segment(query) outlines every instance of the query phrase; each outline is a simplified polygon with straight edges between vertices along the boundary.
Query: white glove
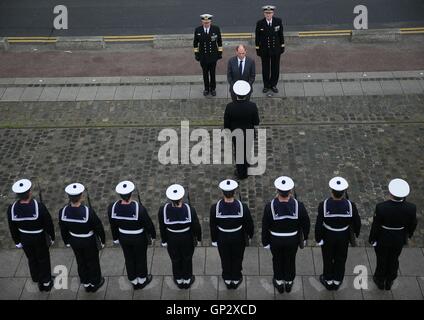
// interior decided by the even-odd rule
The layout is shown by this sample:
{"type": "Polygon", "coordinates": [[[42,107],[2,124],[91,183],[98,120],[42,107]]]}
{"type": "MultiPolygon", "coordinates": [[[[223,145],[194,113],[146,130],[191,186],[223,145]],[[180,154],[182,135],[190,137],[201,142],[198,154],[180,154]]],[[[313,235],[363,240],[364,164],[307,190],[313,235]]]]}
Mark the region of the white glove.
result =
{"type": "Polygon", "coordinates": [[[266,245],[268,246],[264,246],[264,249],[270,249],[270,244],[266,245]]]}
{"type": "Polygon", "coordinates": [[[303,246],[306,247],[307,245],[307,240],[304,240],[303,242],[303,246]]]}
{"type": "Polygon", "coordinates": [[[105,246],[105,244],[101,243],[101,248],[102,250],[105,246]]]}
{"type": "Polygon", "coordinates": [[[54,245],[54,241],[52,239],[50,242],[51,247],[52,246],[54,245]]]}
{"type": "Polygon", "coordinates": [[[167,243],[161,243],[162,248],[163,247],[167,247],[167,243]]]}
{"type": "Polygon", "coordinates": [[[17,246],[15,247],[19,249],[23,248],[23,247],[22,243],[19,243],[14,246],[17,246]]]}
{"type": "Polygon", "coordinates": [[[324,244],[324,240],[322,240],[318,243],[317,244],[318,246],[322,246],[324,244]]]}
{"type": "Polygon", "coordinates": [[[119,244],[119,240],[114,240],[113,243],[114,244],[116,245],[119,244]]]}
{"type": "Polygon", "coordinates": [[[217,247],[217,245],[218,247],[217,242],[213,242],[211,243],[213,247],[217,247]]]}
{"type": "Polygon", "coordinates": [[[66,244],[67,249],[68,248],[71,247],[70,244],[66,244]]]}
{"type": "Polygon", "coordinates": [[[376,241],[372,243],[372,246],[375,247],[377,246],[377,242],[376,241]]]}

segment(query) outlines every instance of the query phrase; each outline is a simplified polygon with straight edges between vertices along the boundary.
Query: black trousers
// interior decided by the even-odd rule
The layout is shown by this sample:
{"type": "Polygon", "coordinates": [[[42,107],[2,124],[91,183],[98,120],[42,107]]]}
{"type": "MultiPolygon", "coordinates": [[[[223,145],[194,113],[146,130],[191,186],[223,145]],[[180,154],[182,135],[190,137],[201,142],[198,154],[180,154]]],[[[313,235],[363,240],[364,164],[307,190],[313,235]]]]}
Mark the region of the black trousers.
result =
{"type": "Polygon", "coordinates": [[[236,168],[237,174],[239,178],[246,178],[248,175],[248,167],[250,166],[248,162],[248,158],[250,158],[252,153],[253,141],[248,141],[247,136],[247,131],[243,129],[243,146],[244,154],[242,153],[243,157],[242,161],[239,162],[241,163],[237,163],[237,161],[238,145],[237,140],[234,136],[232,139],[233,146],[234,156],[236,163],[236,168]]]}
{"type": "Polygon", "coordinates": [[[237,235],[229,234],[228,235],[223,232],[219,231],[217,242],[218,250],[221,260],[222,272],[222,276],[224,280],[230,280],[237,281],[242,278],[242,264],[244,256],[245,246],[246,246],[243,234],[238,230],[237,235]]]}
{"type": "Polygon", "coordinates": [[[29,243],[23,243],[23,249],[28,261],[29,268],[31,277],[34,282],[43,283],[48,283],[52,279],[51,274],[51,265],[49,251],[44,235],[37,240],[33,242],[29,243]]]}
{"type": "Polygon", "coordinates": [[[343,234],[337,235],[331,235],[336,232],[329,231],[327,236],[324,239],[324,243],[322,247],[323,265],[323,274],[325,280],[333,280],[342,282],[344,278],[345,272],[345,266],[347,258],[349,242],[349,236],[343,232],[343,234]]]}
{"type": "Polygon", "coordinates": [[[205,62],[201,62],[201,66],[203,71],[203,75],[204,87],[206,91],[211,91],[216,89],[216,61],[214,62],[207,63],[205,62]]]}
{"type": "Polygon", "coordinates": [[[262,54],[261,58],[262,64],[262,72],[264,87],[266,88],[270,88],[276,86],[277,86],[279,78],[280,68],[280,54],[276,55],[272,55],[262,54]]]}
{"type": "Polygon", "coordinates": [[[175,279],[182,279],[189,280],[193,274],[192,262],[192,258],[194,253],[194,248],[193,237],[191,232],[187,232],[179,234],[170,232],[168,232],[168,244],[167,249],[171,260],[172,266],[173,275],[175,279]]]}
{"type": "Polygon", "coordinates": [[[99,284],[101,280],[102,275],[101,274],[100,262],[99,257],[99,251],[96,244],[95,240],[89,239],[86,246],[71,246],[74,252],[78,267],[78,273],[82,284],[90,284],[95,286],[99,284]]]}
{"type": "Polygon", "coordinates": [[[127,244],[121,243],[122,248],[124,256],[128,279],[132,281],[139,277],[142,278],[146,277],[148,272],[147,265],[147,240],[137,244],[127,244]]]}
{"type": "Polygon", "coordinates": [[[285,241],[281,239],[271,239],[271,249],[273,265],[273,271],[275,280],[294,281],[296,274],[296,256],[298,248],[298,241],[285,241]]]}
{"type": "Polygon", "coordinates": [[[392,281],[396,279],[398,274],[399,262],[399,257],[401,253],[403,245],[395,246],[381,246],[377,244],[375,251],[377,259],[376,269],[374,274],[377,279],[382,282],[387,281],[392,281]]]}

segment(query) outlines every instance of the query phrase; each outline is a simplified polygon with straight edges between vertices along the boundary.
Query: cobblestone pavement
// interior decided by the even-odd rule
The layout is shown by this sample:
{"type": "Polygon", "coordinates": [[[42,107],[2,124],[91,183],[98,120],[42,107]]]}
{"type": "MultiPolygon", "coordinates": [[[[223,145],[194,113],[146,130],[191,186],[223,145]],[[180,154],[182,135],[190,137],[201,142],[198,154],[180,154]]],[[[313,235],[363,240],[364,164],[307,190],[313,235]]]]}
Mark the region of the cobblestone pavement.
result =
{"type": "MultiPolygon", "coordinates": [[[[63,186],[74,181],[80,181],[89,188],[94,206],[109,230],[105,212],[108,202],[115,199],[114,186],[122,179],[133,179],[139,186],[143,200],[155,222],[159,205],[165,201],[164,191],[169,184],[179,182],[190,189],[192,202],[198,211],[204,232],[203,245],[209,245],[208,217],[210,205],[221,195],[217,186],[221,179],[232,176],[232,165],[163,165],[158,162],[157,154],[162,143],[156,138],[164,125],[178,128],[180,120],[188,119],[198,126],[208,125],[208,131],[222,124],[222,115],[227,99],[197,100],[157,100],[90,102],[1,102],[2,117],[0,135],[0,195],[0,206],[4,211],[13,198],[10,187],[14,180],[23,176],[39,181],[44,190],[44,198],[55,219],[59,209],[66,201],[63,186]]],[[[253,245],[259,244],[260,224],[264,204],[274,195],[273,180],[282,173],[292,176],[296,181],[298,193],[315,221],[317,204],[328,194],[327,182],[334,175],[344,175],[350,183],[350,196],[357,204],[364,224],[359,244],[365,246],[375,203],[386,198],[389,179],[399,176],[408,180],[412,189],[410,200],[418,205],[418,215],[422,219],[424,160],[422,148],[423,126],[423,95],[335,97],[318,97],[257,99],[263,124],[267,131],[267,169],[264,175],[251,177],[241,183],[243,199],[247,201],[253,213],[256,229],[253,245]]],[[[7,227],[6,218],[4,214],[0,221],[1,248],[13,247],[7,227]]],[[[424,247],[424,229],[421,224],[409,245],[416,247],[424,247]]],[[[60,240],[55,246],[63,246],[60,240]]]]}

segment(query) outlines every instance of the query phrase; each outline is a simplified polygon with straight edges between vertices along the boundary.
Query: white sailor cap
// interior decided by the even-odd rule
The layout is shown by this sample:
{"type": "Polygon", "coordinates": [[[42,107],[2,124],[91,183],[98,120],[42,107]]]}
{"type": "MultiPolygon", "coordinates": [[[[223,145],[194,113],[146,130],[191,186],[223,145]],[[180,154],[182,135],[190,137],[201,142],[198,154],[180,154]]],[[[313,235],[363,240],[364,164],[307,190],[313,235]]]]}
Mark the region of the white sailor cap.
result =
{"type": "Polygon", "coordinates": [[[26,179],[21,179],[13,184],[12,189],[13,192],[17,194],[24,193],[31,189],[32,184],[30,180],[26,179]]]}
{"type": "Polygon", "coordinates": [[[233,92],[238,96],[245,96],[250,92],[251,88],[250,84],[246,81],[242,80],[239,80],[235,82],[233,86],[233,92]]]}
{"type": "Polygon", "coordinates": [[[201,20],[205,21],[209,21],[212,20],[213,15],[209,14],[202,14],[201,16],[200,14],[201,20]]]}
{"type": "Polygon", "coordinates": [[[166,193],[167,198],[174,201],[182,199],[184,196],[185,192],[184,187],[178,184],[173,184],[167,188],[166,193]]]}
{"type": "Polygon", "coordinates": [[[235,181],[231,179],[227,179],[222,181],[221,181],[219,185],[219,188],[224,191],[232,191],[236,189],[238,187],[238,183],[235,181]]]}
{"type": "Polygon", "coordinates": [[[133,183],[130,181],[122,181],[116,186],[115,190],[118,194],[123,195],[129,194],[134,191],[135,187],[134,183],[133,183]]]}
{"type": "Polygon", "coordinates": [[[337,191],[343,191],[349,188],[347,187],[349,186],[347,180],[341,177],[333,177],[329,182],[329,187],[334,190],[337,191]]]}
{"type": "Polygon", "coordinates": [[[272,12],[274,11],[276,7],[272,5],[266,5],[262,7],[263,11],[266,12],[272,12]]]}
{"type": "Polygon", "coordinates": [[[397,178],[392,180],[391,180],[388,186],[390,194],[391,194],[396,197],[403,198],[409,195],[410,191],[410,189],[409,185],[406,181],[402,179],[397,178]]]}
{"type": "Polygon", "coordinates": [[[274,181],[274,185],[276,188],[277,189],[281,191],[289,191],[293,189],[294,187],[294,182],[290,177],[284,176],[280,176],[274,181]]]}
{"type": "Polygon", "coordinates": [[[73,184],[69,184],[65,189],[65,191],[68,195],[73,196],[81,194],[84,192],[85,188],[82,184],[78,183],[71,183],[73,184]]]}

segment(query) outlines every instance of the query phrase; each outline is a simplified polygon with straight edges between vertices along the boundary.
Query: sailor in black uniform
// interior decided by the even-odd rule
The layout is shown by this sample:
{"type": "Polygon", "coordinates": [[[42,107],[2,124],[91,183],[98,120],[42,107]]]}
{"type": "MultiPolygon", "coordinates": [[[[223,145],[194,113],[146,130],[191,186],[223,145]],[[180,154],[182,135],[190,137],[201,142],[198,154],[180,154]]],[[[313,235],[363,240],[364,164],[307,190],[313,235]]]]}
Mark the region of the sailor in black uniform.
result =
{"type": "Polygon", "coordinates": [[[377,204],[369,238],[369,242],[374,246],[376,254],[377,260],[376,268],[373,279],[379,289],[390,290],[394,281],[397,277],[399,265],[399,257],[408,237],[412,237],[417,225],[416,208],[415,204],[405,201],[410,192],[410,188],[407,182],[401,179],[394,179],[389,184],[390,199],[381,203],[377,204]]]}
{"type": "Polygon", "coordinates": [[[192,270],[192,258],[194,253],[194,249],[198,241],[201,241],[201,227],[195,209],[191,205],[186,203],[182,200],[184,196],[185,192],[184,188],[178,184],[174,184],[167,188],[166,194],[167,198],[171,201],[160,207],[158,214],[162,246],[167,248],[172,264],[173,275],[175,284],[181,289],[189,289],[195,280],[192,270]]]}
{"type": "Polygon", "coordinates": [[[96,242],[99,238],[101,247],[104,248],[105,238],[105,233],[102,223],[93,209],[82,204],[82,195],[85,189],[83,185],[79,183],[72,183],[65,188],[65,192],[68,194],[70,202],[59,211],[59,224],[63,241],[67,247],[72,247],[78,266],[78,272],[81,283],[87,292],[95,292],[104,284],[105,280],[101,273],[99,257],[99,249],[96,242]]]}
{"type": "Polygon", "coordinates": [[[223,192],[224,197],[215,204],[211,206],[210,213],[210,228],[212,245],[218,247],[222,268],[222,277],[228,289],[236,289],[241,283],[243,279],[242,272],[242,265],[245,248],[248,244],[247,241],[253,237],[254,229],[253,221],[248,206],[240,201],[234,198],[234,193],[238,186],[237,182],[228,178],[220,183],[219,187],[223,192]]]}
{"type": "Polygon", "coordinates": [[[289,177],[285,176],[281,176],[274,181],[274,185],[277,190],[278,195],[265,206],[262,222],[262,241],[263,245],[266,249],[270,249],[273,257],[273,269],[274,275],[273,280],[273,284],[279,293],[287,292],[291,292],[294,279],[296,275],[296,257],[297,249],[299,245],[303,248],[309,235],[310,227],[310,220],[306,209],[303,203],[292,197],[292,191],[294,187],[294,181],[289,177]]]}
{"type": "Polygon", "coordinates": [[[145,207],[140,203],[131,199],[132,193],[135,189],[135,185],[130,181],[122,181],[117,185],[115,189],[122,199],[111,203],[108,208],[108,215],[114,244],[120,244],[124,254],[128,279],[132,283],[135,290],[144,288],[152,281],[152,275],[148,274],[147,261],[148,233],[154,240],[156,237],[156,231],[145,207]]]}
{"type": "Polygon", "coordinates": [[[31,277],[34,282],[37,282],[40,291],[50,291],[53,285],[51,273],[51,265],[49,251],[49,246],[53,244],[55,239],[54,226],[49,212],[43,203],[40,203],[33,199],[31,189],[32,184],[30,180],[26,179],[21,179],[13,184],[12,190],[17,196],[18,200],[9,206],[7,213],[9,226],[11,234],[17,248],[22,248],[27,258],[31,277]]]}
{"type": "Polygon", "coordinates": [[[206,96],[210,93],[212,96],[216,96],[216,65],[218,60],[222,58],[223,49],[220,28],[215,25],[211,25],[213,15],[207,14],[202,14],[201,16],[202,26],[196,27],[194,34],[193,46],[196,60],[199,61],[203,71],[204,89],[203,95],[206,96]]]}
{"type": "Polygon", "coordinates": [[[329,182],[329,186],[331,190],[332,196],[319,204],[315,230],[315,238],[318,245],[322,247],[323,263],[323,273],[320,277],[320,282],[329,290],[338,290],[343,280],[345,272],[345,264],[347,258],[351,227],[357,238],[360,232],[361,222],[356,205],[352,202],[344,197],[345,192],[348,188],[348,183],[343,177],[334,177],[329,182]]]}

